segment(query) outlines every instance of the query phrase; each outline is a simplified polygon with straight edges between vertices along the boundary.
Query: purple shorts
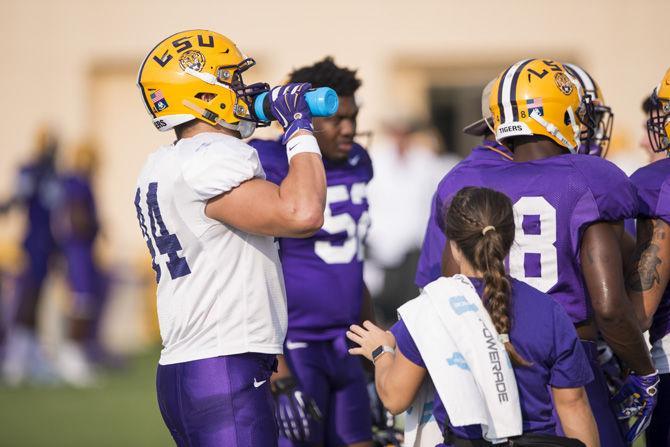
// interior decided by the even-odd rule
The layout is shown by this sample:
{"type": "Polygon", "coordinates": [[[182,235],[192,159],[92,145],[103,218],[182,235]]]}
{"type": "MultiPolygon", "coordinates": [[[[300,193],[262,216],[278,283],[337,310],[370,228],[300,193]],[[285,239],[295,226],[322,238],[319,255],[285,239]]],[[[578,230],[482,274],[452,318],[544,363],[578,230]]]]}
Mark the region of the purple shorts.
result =
{"type": "Polygon", "coordinates": [[[68,281],[73,292],[80,294],[85,294],[94,295],[100,292],[100,276],[93,254],[93,248],[92,244],[85,243],[71,244],[63,248],[63,253],[66,259],[68,266],[68,281]]]}
{"type": "MultiPolygon", "coordinates": [[[[325,447],[334,447],[372,440],[370,403],[367,392],[367,383],[360,357],[348,355],[348,347],[344,336],[333,340],[300,342],[293,340],[287,341],[285,345],[285,356],[291,370],[296,377],[304,392],[313,398],[324,416],[323,422],[311,428],[312,438],[308,446],[321,445],[325,447]]],[[[280,437],[280,446],[284,447],[301,445],[280,437]]]]}
{"type": "Polygon", "coordinates": [[[164,421],[178,446],[222,447],[269,447],[277,445],[277,430],[269,379],[275,366],[276,356],[256,353],[237,354],[168,365],[159,365],[157,371],[157,394],[159,407],[164,421]]]}

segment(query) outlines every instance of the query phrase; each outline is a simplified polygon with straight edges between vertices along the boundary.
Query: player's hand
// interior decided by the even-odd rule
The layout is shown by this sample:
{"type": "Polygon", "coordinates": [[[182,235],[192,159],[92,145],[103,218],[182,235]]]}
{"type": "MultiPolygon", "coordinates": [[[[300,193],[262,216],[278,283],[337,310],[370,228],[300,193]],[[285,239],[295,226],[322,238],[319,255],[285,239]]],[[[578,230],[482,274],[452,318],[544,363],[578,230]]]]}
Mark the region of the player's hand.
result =
{"type": "Polygon", "coordinates": [[[293,377],[288,377],[274,381],[273,393],[275,401],[275,409],[278,426],[281,435],[286,438],[294,442],[310,442],[311,428],[310,424],[318,423],[322,420],[322,415],[314,400],[303,393],[298,387],[293,377]]]}
{"type": "Polygon", "coordinates": [[[644,432],[651,420],[652,415],[657,399],[656,395],[659,381],[658,372],[643,376],[638,375],[634,373],[629,374],[624,384],[619,391],[612,399],[618,408],[618,417],[621,421],[637,415],[637,419],[626,435],[626,439],[628,443],[632,443],[640,434],[644,432]]]}
{"type": "Polygon", "coordinates": [[[282,86],[274,87],[270,92],[270,101],[272,114],[277,119],[284,129],[285,133],[282,139],[282,144],[285,144],[297,131],[302,130],[312,132],[311,113],[308,105],[303,95],[311,88],[311,84],[307,83],[292,83],[282,86]]]}
{"type": "Polygon", "coordinates": [[[350,330],[346,332],[347,338],[361,346],[349,349],[348,352],[353,355],[362,355],[372,362],[372,352],[380,346],[385,345],[394,348],[396,345],[395,338],[390,331],[385,331],[366,319],[362,326],[356,325],[351,325],[350,330]]]}

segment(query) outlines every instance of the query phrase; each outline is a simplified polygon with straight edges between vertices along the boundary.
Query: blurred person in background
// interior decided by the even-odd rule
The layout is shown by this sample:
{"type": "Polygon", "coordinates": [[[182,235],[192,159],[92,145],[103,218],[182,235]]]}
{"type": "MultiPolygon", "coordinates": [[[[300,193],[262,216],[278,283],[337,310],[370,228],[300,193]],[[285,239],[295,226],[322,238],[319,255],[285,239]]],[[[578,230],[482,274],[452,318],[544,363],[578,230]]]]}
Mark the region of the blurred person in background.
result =
{"type": "Polygon", "coordinates": [[[19,277],[16,289],[16,302],[10,312],[10,326],[8,331],[2,368],[3,378],[8,385],[16,386],[28,379],[32,381],[52,381],[54,370],[47,361],[37,336],[37,312],[45,281],[57,249],[56,241],[52,232],[52,212],[59,205],[62,198],[61,186],[56,170],[56,160],[58,149],[58,142],[52,130],[47,127],[43,127],[37,130],[33,160],[20,168],[14,195],[0,206],[0,212],[4,213],[13,208],[20,208],[27,214],[25,235],[23,241],[25,266],[19,277]]]}
{"type": "Polygon", "coordinates": [[[670,291],[668,285],[670,278],[670,209],[667,204],[670,199],[670,160],[667,156],[670,150],[670,71],[669,69],[644,105],[648,113],[647,129],[648,133],[644,142],[648,147],[652,162],[646,166],[639,169],[631,176],[631,180],[636,186],[640,206],[637,222],[637,250],[635,254],[633,271],[627,279],[628,293],[635,306],[638,319],[643,330],[649,330],[649,336],[652,346],[651,353],[660,378],[658,386],[658,404],[653,413],[647,434],[647,447],[665,447],[670,445],[670,291]]]}
{"type": "Polygon", "coordinates": [[[55,363],[61,377],[68,383],[78,386],[86,386],[94,384],[94,374],[87,355],[89,349],[101,352],[97,334],[105,296],[104,278],[94,254],[94,246],[100,230],[95,197],[93,189],[93,182],[98,163],[98,153],[92,142],[86,141],[78,145],[74,151],[74,160],[72,168],[61,176],[63,200],[54,216],[54,229],[67,269],[66,275],[72,298],[69,315],[68,338],[58,350],[55,363]]]}
{"type": "MultiPolygon", "coordinates": [[[[347,353],[346,332],[349,326],[367,320],[374,321],[370,295],[363,280],[364,243],[370,222],[368,214],[367,186],[373,175],[371,160],[366,150],[354,141],[359,110],[355,95],[361,84],[354,70],[336,65],[330,56],[316,63],[294,70],[289,76],[290,83],[310,83],[313,88],[327,86],[334,89],[339,99],[339,108],[333,117],[313,118],[314,134],[321,150],[327,185],[326,205],[323,227],[311,237],[301,239],[279,238],[279,250],[286,287],[289,320],[284,356],[280,358],[279,372],[271,378],[279,394],[277,399],[281,446],[372,446],[370,404],[366,390],[366,379],[361,362],[347,353]],[[321,421],[310,415],[310,408],[305,406],[312,398],[322,414],[321,421]],[[303,396],[302,401],[293,397],[297,391],[303,396]],[[300,411],[293,411],[290,406],[302,407],[300,411]]],[[[248,143],[257,150],[268,180],[279,185],[287,176],[289,164],[280,140],[253,140],[248,143]]]]}
{"type": "Polygon", "coordinates": [[[387,327],[396,320],[396,309],[410,296],[414,296],[418,291],[412,283],[423,238],[424,225],[430,213],[430,198],[440,178],[460,161],[455,155],[443,154],[441,142],[432,128],[409,122],[396,122],[386,126],[385,136],[369,150],[375,170],[375,178],[370,182],[368,195],[370,202],[370,216],[372,223],[367,241],[369,251],[366,266],[366,279],[372,293],[377,316],[383,326],[387,327]]]}
{"type": "Polygon", "coordinates": [[[176,141],[151,153],[139,174],[134,202],[141,233],[150,254],[157,284],[157,310],[163,346],[156,375],[158,404],[165,423],[178,446],[274,446],[279,442],[269,381],[283,347],[287,325],[286,299],[281,266],[274,237],[310,237],[322,226],[326,194],[325,175],[319,146],[312,132],[311,113],[304,96],[311,85],[302,82],[273,88],[268,95],[270,110],[285,130],[280,150],[287,151],[288,174],[279,186],[267,181],[256,150],[241,140],[250,136],[261,121],[253,112],[254,96],[269,90],[268,84],[244,84],[243,73],[256,64],[254,60],[245,56],[229,38],[206,29],[180,32],[161,41],[143,60],[137,80],[147,110],[158,131],[175,130],[176,141]]]}
{"type": "MultiPolygon", "coordinates": [[[[443,184],[447,182],[450,177],[449,172],[445,172],[441,180],[434,189],[429,215],[416,270],[415,283],[417,287],[422,288],[427,284],[439,278],[443,273],[443,256],[447,239],[442,229],[444,225],[443,218],[443,184]]],[[[456,166],[465,166],[475,163],[481,163],[486,166],[503,162],[508,162],[513,159],[513,155],[508,148],[496,141],[492,130],[493,121],[489,105],[489,97],[495,79],[487,83],[482,91],[481,104],[482,118],[465,127],[463,133],[483,138],[481,144],[473,148],[470,154],[456,166]]],[[[444,261],[453,261],[448,256],[444,261]]]]}

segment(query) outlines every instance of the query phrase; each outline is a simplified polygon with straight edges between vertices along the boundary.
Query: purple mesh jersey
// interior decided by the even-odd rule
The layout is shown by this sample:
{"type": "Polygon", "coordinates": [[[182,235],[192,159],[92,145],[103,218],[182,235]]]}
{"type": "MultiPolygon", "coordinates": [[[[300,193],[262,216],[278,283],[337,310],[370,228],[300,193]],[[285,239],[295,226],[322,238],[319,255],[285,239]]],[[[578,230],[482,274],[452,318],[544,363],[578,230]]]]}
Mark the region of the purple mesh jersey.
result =
{"type": "MultiPolygon", "coordinates": [[[[279,239],[281,260],[286,288],[289,320],[287,340],[312,341],[329,340],[343,335],[349,325],[360,320],[363,288],[363,245],[369,224],[368,205],[366,194],[367,183],[371,180],[373,174],[371,161],[366,151],[360,146],[355,144],[345,162],[336,163],[323,159],[327,182],[327,198],[323,227],[312,237],[304,239],[283,238],[279,239]]],[[[285,148],[278,141],[252,140],[249,144],[257,149],[267,179],[279,185],[289,172],[285,148]]]]}
{"type": "MultiPolygon", "coordinates": [[[[629,178],[637,188],[639,207],[639,212],[638,216],[643,218],[660,219],[670,224],[670,159],[662,159],[639,169],[629,178]]],[[[652,344],[670,332],[670,293],[667,288],[655,314],[650,331],[650,340],[652,344]]]]}
{"type": "MultiPolygon", "coordinates": [[[[516,231],[515,241],[510,252],[509,271],[512,276],[550,295],[562,304],[575,324],[584,321],[591,316],[590,300],[582,277],[579,253],[583,231],[592,223],[599,221],[618,221],[635,216],[637,212],[637,198],[635,188],[623,172],[609,161],[596,157],[568,154],[527,162],[502,162],[485,158],[466,161],[452,170],[442,181],[436,194],[438,204],[443,206],[462,188],[468,186],[488,187],[507,194],[514,204],[516,231]]],[[[438,226],[443,227],[443,222],[437,220],[438,226]]]]}
{"type": "MultiPolygon", "coordinates": [[[[443,250],[447,241],[443,231],[442,214],[444,194],[439,193],[445,189],[441,186],[450,177],[449,172],[439,185],[432,199],[431,212],[424,237],[423,244],[418,263],[415,279],[415,284],[421,288],[442,276],[441,262],[443,250]]],[[[463,166],[468,166],[475,162],[481,167],[512,160],[513,155],[507,148],[495,141],[484,140],[482,144],[472,149],[471,154],[454,167],[451,172],[458,170],[463,166]]]]}

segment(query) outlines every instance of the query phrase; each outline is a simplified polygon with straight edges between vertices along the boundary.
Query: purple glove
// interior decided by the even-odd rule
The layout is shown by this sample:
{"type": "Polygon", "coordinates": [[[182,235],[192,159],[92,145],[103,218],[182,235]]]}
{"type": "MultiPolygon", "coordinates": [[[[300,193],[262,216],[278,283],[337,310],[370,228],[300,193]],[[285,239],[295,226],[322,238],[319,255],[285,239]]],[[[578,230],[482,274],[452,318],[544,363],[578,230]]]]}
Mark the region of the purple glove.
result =
{"type": "Polygon", "coordinates": [[[643,376],[638,375],[634,373],[629,374],[624,384],[619,391],[612,399],[619,409],[617,416],[620,420],[628,419],[637,415],[637,419],[626,435],[626,439],[628,443],[632,443],[649,425],[656,402],[657,387],[659,382],[658,372],[643,376]]]}
{"type": "Polygon", "coordinates": [[[277,380],[274,384],[275,411],[280,435],[294,442],[309,442],[311,434],[310,425],[321,421],[322,416],[314,400],[305,395],[297,386],[293,377],[277,380]]]}
{"type": "Polygon", "coordinates": [[[311,120],[311,113],[308,105],[303,95],[311,88],[311,84],[307,83],[292,83],[285,85],[272,88],[269,94],[270,98],[270,106],[273,116],[277,119],[284,129],[285,133],[282,139],[282,144],[286,144],[293,134],[300,130],[313,131],[311,120]]]}

